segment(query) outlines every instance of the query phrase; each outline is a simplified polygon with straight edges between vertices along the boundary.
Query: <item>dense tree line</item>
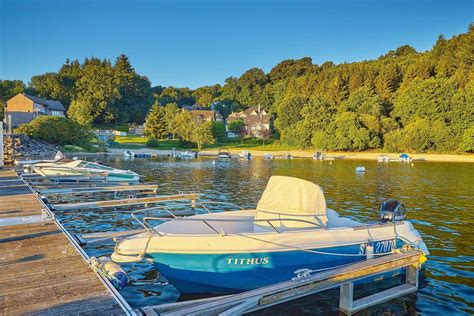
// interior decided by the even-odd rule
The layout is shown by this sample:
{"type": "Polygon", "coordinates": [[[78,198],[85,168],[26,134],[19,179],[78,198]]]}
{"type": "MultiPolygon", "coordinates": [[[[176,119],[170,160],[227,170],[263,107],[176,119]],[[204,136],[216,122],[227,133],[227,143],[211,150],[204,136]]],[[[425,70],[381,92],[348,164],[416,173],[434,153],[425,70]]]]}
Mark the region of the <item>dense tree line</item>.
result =
{"type": "Polygon", "coordinates": [[[237,78],[229,77],[223,86],[206,86],[192,91],[186,88],[168,87],[157,92],[156,97],[164,106],[171,101],[179,105],[197,103],[204,105],[213,104],[226,116],[232,111],[259,104],[272,113],[274,120],[274,131],[283,143],[303,148],[311,147],[328,150],[352,150],[385,149],[391,151],[474,151],[474,26],[471,25],[466,33],[449,39],[440,36],[431,50],[420,53],[408,45],[402,46],[374,60],[335,65],[331,61],[319,65],[313,64],[311,58],[307,57],[297,60],[286,60],[276,65],[267,75],[262,69],[252,68],[237,78]]]}
{"type": "Polygon", "coordinates": [[[166,106],[163,106],[157,102],[152,107],[146,118],[145,127],[145,135],[154,139],[162,139],[170,135],[174,138],[176,134],[184,145],[196,145],[199,150],[206,144],[211,144],[215,142],[215,139],[222,139],[225,135],[225,125],[221,122],[215,122],[205,121],[195,116],[191,112],[184,110],[180,110],[176,103],[171,103],[166,106]]]}
{"type": "Polygon", "coordinates": [[[153,102],[153,96],[150,81],[136,72],[125,55],[120,55],[113,64],[108,60],[101,60],[97,58],[86,58],[82,64],[76,60],[71,63],[68,59],[58,72],[47,73],[32,77],[27,87],[20,81],[12,81],[6,80],[0,81],[0,95],[2,103],[18,93],[23,92],[47,99],[59,100],[68,110],[67,114],[72,119],[83,125],[104,125],[134,122],[143,122],[145,117],[153,102]]]}
{"type": "Polygon", "coordinates": [[[41,97],[57,99],[69,107],[68,116],[81,124],[105,124],[143,121],[153,103],[161,104],[167,133],[179,135],[179,121],[174,118],[179,108],[196,103],[202,106],[214,106],[225,118],[233,111],[259,104],[272,114],[275,137],[284,143],[301,148],[310,147],[327,150],[354,150],[385,149],[391,151],[474,151],[474,28],[472,24],[466,33],[446,39],[441,35],[430,51],[418,52],[408,45],[402,46],[374,60],[337,64],[328,61],[318,66],[308,57],[296,60],[284,60],[267,73],[257,68],[250,69],[238,77],[228,77],[223,85],[204,86],[193,90],[186,88],[151,86],[147,78],[137,74],[124,54],[119,56],[113,65],[107,60],[87,59],[81,64],[77,61],[65,63],[57,73],[49,73],[33,77],[26,88],[21,82],[0,81],[0,96],[3,100],[23,89],[41,97]]]}

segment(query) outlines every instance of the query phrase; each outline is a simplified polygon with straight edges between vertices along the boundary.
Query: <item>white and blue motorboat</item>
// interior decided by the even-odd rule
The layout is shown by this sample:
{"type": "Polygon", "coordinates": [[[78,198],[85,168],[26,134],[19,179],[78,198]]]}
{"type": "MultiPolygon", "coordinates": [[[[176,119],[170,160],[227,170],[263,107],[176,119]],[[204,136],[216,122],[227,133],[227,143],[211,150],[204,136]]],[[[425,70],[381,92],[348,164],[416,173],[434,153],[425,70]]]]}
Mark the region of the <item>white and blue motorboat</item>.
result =
{"type": "Polygon", "coordinates": [[[412,161],[412,157],[411,157],[407,154],[403,153],[405,154],[402,154],[399,156],[399,160],[402,162],[410,162],[412,161]]]}
{"type": "Polygon", "coordinates": [[[176,154],[176,156],[182,159],[188,159],[197,158],[198,154],[197,152],[188,151],[184,151],[176,154]]]}
{"type": "Polygon", "coordinates": [[[208,213],[173,219],[146,217],[141,220],[147,232],[132,236],[117,242],[112,258],[116,262],[133,262],[145,259],[153,262],[158,270],[182,293],[232,293],[253,289],[291,279],[295,271],[301,269],[321,270],[333,268],[366,259],[368,251],[375,256],[389,254],[395,248],[408,244],[429,253],[420,235],[410,222],[405,219],[405,207],[393,199],[381,206],[381,221],[373,224],[366,224],[347,218],[340,217],[335,211],[327,209],[323,191],[319,186],[307,181],[290,177],[272,176],[269,181],[256,209],[208,213]],[[151,225],[152,220],[164,221],[157,225],[151,225]]]}

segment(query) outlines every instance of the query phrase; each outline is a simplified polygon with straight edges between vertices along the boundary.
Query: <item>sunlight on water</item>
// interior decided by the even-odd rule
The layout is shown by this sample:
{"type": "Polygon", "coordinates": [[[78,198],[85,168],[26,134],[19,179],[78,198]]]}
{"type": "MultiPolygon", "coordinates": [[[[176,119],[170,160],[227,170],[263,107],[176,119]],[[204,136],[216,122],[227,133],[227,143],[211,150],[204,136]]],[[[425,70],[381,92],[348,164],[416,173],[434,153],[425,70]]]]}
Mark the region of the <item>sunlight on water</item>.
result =
{"type": "MultiPolygon", "coordinates": [[[[180,191],[199,191],[204,195],[204,199],[231,202],[246,207],[255,207],[270,175],[284,175],[298,177],[317,183],[324,189],[328,207],[337,210],[341,215],[364,221],[377,221],[379,205],[384,199],[395,198],[402,200],[407,208],[409,218],[422,235],[431,252],[426,266],[425,277],[420,280],[420,289],[417,293],[371,308],[370,313],[398,314],[409,314],[415,311],[427,314],[474,314],[473,292],[474,264],[473,234],[474,216],[474,168],[473,164],[416,162],[413,167],[402,163],[380,163],[368,161],[335,161],[331,164],[326,161],[315,161],[307,159],[273,160],[254,159],[249,161],[231,160],[213,162],[213,159],[181,160],[166,158],[128,161],[121,158],[106,158],[107,163],[119,168],[130,169],[145,176],[145,181],[157,181],[160,185],[160,194],[171,194],[180,191]],[[356,166],[366,166],[365,174],[355,174],[356,166]]],[[[61,212],[57,215],[72,233],[81,233],[139,228],[129,215],[130,210],[98,210],[61,212]]],[[[158,285],[139,283],[125,288],[121,293],[133,307],[137,307],[175,301],[180,295],[171,285],[158,285]]],[[[338,293],[333,291],[272,308],[266,314],[313,314],[318,312],[337,313],[338,293]]],[[[157,279],[157,273],[150,265],[141,263],[123,265],[133,278],[151,280],[157,279]]],[[[113,249],[113,243],[87,246],[86,250],[91,256],[110,255],[113,249]]],[[[162,276],[159,281],[166,282],[162,276]]]]}

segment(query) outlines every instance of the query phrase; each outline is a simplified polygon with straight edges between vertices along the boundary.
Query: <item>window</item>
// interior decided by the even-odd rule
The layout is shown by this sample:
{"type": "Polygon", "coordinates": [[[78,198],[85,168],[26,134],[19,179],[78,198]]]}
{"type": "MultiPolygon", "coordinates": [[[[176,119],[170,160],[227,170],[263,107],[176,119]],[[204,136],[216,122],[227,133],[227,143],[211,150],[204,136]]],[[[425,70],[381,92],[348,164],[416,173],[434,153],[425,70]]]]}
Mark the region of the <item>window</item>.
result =
{"type": "Polygon", "coordinates": [[[53,110],[51,110],[50,113],[50,115],[55,116],[64,116],[63,111],[53,110]]]}

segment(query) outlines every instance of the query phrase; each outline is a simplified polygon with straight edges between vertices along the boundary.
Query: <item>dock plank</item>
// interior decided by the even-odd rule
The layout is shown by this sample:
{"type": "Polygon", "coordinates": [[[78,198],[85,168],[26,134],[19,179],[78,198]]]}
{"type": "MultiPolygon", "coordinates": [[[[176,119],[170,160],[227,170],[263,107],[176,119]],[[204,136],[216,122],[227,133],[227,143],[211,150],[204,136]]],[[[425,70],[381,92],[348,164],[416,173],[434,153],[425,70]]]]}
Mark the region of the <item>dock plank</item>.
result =
{"type": "MultiPolygon", "coordinates": [[[[0,315],[17,315],[21,314],[38,315],[56,315],[60,314],[77,315],[121,315],[125,314],[121,307],[63,233],[54,221],[8,226],[1,227],[0,232],[0,306],[0,315]]],[[[36,215],[41,215],[42,205],[26,186],[15,183],[15,186],[10,185],[14,179],[19,179],[12,170],[1,170],[0,175],[0,218],[36,215]],[[10,184],[2,183],[6,179],[10,184]]]]}

